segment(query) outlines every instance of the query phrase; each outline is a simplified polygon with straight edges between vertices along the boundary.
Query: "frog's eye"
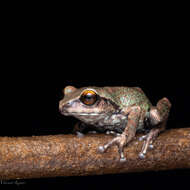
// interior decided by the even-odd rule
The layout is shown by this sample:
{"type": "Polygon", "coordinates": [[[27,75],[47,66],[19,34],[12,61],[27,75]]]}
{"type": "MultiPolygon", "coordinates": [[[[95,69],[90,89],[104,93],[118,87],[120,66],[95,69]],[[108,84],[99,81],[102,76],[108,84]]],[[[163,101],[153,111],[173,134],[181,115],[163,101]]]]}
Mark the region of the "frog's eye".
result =
{"type": "Polygon", "coordinates": [[[92,90],[87,90],[83,92],[80,98],[80,99],[83,104],[91,106],[91,105],[95,104],[98,99],[98,95],[92,90]]]}

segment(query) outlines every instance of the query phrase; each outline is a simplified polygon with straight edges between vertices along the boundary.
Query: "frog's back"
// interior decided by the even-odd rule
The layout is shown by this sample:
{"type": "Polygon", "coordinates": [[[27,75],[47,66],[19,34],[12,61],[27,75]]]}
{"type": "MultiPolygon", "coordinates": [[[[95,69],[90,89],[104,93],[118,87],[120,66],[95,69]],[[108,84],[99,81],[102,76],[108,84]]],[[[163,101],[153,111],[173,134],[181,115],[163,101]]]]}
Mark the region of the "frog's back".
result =
{"type": "Polygon", "coordinates": [[[104,92],[108,98],[109,98],[122,108],[125,107],[127,107],[133,105],[137,105],[143,108],[144,109],[148,110],[150,108],[151,104],[151,103],[145,94],[140,88],[136,87],[104,87],[104,92]]]}

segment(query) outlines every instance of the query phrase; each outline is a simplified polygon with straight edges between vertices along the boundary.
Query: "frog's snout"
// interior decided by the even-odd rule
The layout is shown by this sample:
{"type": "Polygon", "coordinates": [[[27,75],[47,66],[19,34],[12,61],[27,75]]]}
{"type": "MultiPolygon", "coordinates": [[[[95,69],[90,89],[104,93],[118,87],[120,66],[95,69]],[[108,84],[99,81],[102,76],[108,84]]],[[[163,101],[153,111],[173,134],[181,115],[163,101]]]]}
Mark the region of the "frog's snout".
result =
{"type": "Polygon", "coordinates": [[[71,106],[72,105],[71,102],[64,103],[64,104],[61,102],[60,101],[59,107],[59,111],[64,115],[68,114],[68,110],[71,106]]]}

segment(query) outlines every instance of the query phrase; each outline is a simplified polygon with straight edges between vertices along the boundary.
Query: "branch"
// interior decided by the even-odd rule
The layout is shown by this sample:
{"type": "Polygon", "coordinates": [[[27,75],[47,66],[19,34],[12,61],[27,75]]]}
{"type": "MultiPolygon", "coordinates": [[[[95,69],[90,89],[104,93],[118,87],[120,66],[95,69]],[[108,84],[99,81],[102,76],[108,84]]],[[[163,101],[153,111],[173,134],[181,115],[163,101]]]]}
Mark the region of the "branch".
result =
{"type": "Polygon", "coordinates": [[[159,136],[155,143],[155,149],[148,152],[146,157],[143,161],[138,156],[143,143],[136,140],[125,148],[125,154],[128,160],[124,163],[120,163],[117,146],[110,148],[107,152],[102,154],[98,153],[97,148],[112,139],[112,136],[98,134],[96,135],[88,135],[83,138],[79,138],[72,135],[38,136],[26,137],[0,137],[0,179],[16,179],[49,177],[62,176],[96,175],[103,174],[123,173],[132,172],[165,170],[181,168],[190,168],[190,128],[186,128],[182,129],[175,129],[166,131],[159,136]]]}

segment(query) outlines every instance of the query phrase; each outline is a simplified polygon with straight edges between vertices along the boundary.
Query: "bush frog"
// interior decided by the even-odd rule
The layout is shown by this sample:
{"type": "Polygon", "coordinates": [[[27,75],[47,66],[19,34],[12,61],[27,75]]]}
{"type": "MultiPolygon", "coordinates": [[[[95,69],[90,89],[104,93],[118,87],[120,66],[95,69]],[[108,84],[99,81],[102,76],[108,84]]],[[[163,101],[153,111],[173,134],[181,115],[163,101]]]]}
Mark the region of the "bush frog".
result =
{"type": "MultiPolygon", "coordinates": [[[[139,140],[145,140],[141,151],[139,154],[139,158],[145,158],[148,148],[153,148],[153,142],[156,138],[165,128],[171,105],[170,101],[166,98],[161,99],[156,106],[153,106],[145,94],[140,88],[136,87],[90,87],[76,88],[72,86],[67,86],[64,90],[64,97],[59,103],[59,109],[62,114],[68,116],[73,116],[77,118],[84,123],[88,125],[94,126],[97,131],[105,132],[109,131],[119,133],[119,134],[106,144],[99,147],[99,152],[104,152],[113,145],[117,145],[121,162],[125,161],[126,159],[124,155],[124,147],[132,141],[135,137],[137,131],[144,130],[149,126],[151,127],[148,133],[139,140]]],[[[81,133],[84,129],[84,124],[83,127],[78,127],[81,133]]]]}

